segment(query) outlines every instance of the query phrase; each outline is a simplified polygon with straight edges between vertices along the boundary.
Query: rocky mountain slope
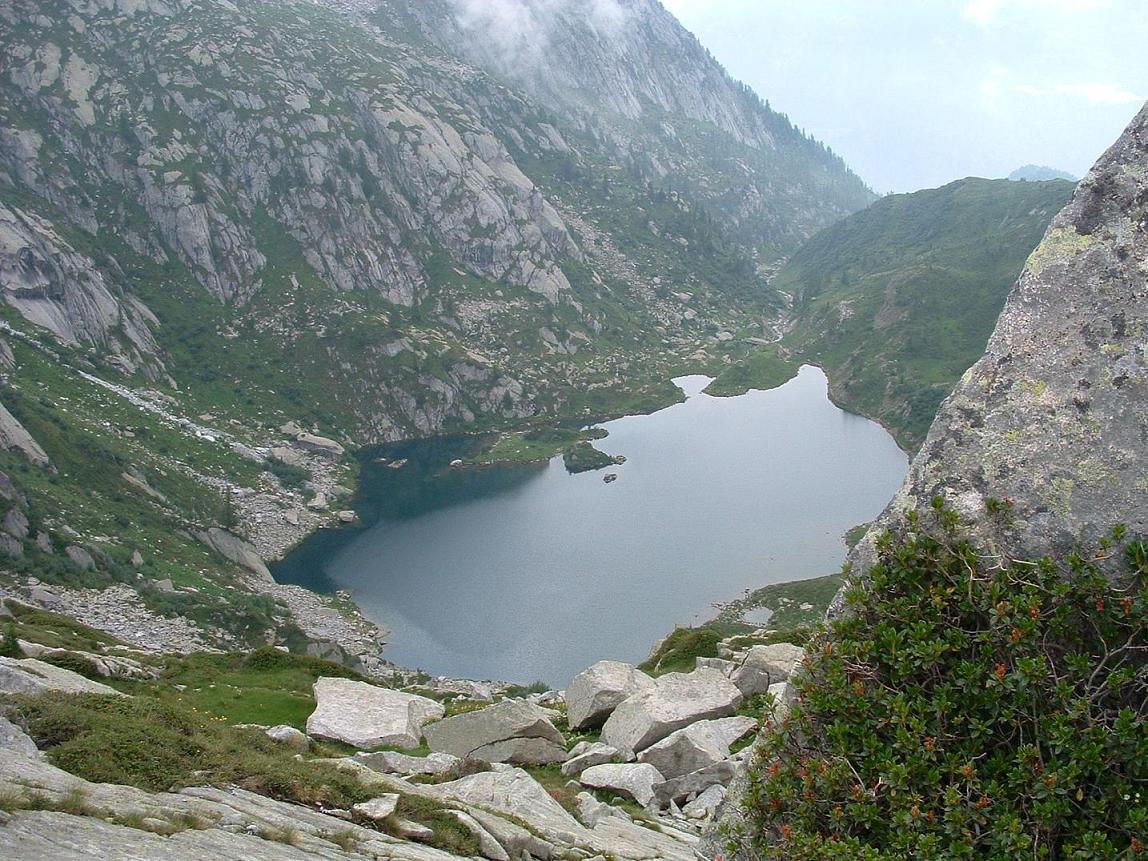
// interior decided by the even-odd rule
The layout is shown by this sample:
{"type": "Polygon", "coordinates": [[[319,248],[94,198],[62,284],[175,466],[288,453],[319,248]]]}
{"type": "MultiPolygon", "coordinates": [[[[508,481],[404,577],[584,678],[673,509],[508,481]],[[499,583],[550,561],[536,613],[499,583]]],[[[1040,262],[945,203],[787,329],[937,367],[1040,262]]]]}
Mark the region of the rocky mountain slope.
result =
{"type": "MultiPolygon", "coordinates": [[[[710,837],[706,851],[740,858],[787,857],[792,836],[812,859],[888,849],[893,857],[915,857],[925,848],[987,846],[1002,833],[994,826],[1008,816],[1015,851],[1050,851],[1085,840],[1107,858],[1139,851],[1140,839],[1120,823],[1144,819],[1143,801],[1118,787],[1125,774],[1136,774],[1139,759],[1113,740],[1124,735],[1142,745],[1148,723],[1143,714],[1143,540],[1148,528],[1144,492],[1148,359],[1142,326],[1148,292],[1148,105],[1078,187],[1069,204],[1054,218],[1011,291],[983,357],[969,369],[942,405],[901,491],[848,559],[855,582],[880,575],[880,585],[840,594],[830,611],[831,633],[805,658],[810,684],[796,683],[807,708],[795,736],[785,726],[750,758],[759,765],[740,777],[710,837]],[[1047,821],[1041,812],[1003,813],[996,797],[960,794],[990,778],[978,771],[994,762],[1018,763],[1035,750],[1042,760],[1033,775],[1082,775],[1072,753],[1089,732],[1106,752],[1075,798],[1094,798],[1113,787],[1123,809],[1111,819],[1087,805],[1074,805],[1047,821]],[[850,746],[847,780],[829,789],[805,783],[808,808],[771,792],[772,781],[827,772],[826,762],[841,761],[834,738],[850,746]],[[948,679],[959,679],[967,691],[1001,689],[1000,699],[978,717],[962,696],[948,711],[936,706],[948,696],[948,679]],[[1083,722],[1058,745],[1037,713],[1053,701],[1056,715],[1082,707],[1083,722]],[[869,739],[885,774],[901,773],[895,794],[884,796],[870,757],[857,755],[856,732],[869,739]],[[901,595],[906,615],[871,616],[885,594],[901,595]],[[929,759],[935,733],[944,731],[944,756],[965,745],[947,764],[929,759]],[[928,651],[921,674],[889,668],[928,651]],[[894,798],[921,798],[919,807],[879,810],[894,798]],[[967,642],[945,641],[941,629],[972,631],[967,642]],[[870,688],[890,693],[896,708],[886,702],[865,699],[870,688]],[[1029,668],[1038,684],[1048,681],[1047,692],[1034,695],[1027,685],[1029,668]],[[910,724],[915,732],[904,748],[891,738],[910,724]],[[840,818],[819,820],[806,814],[816,805],[840,818]],[[890,531],[908,542],[882,545],[882,535],[890,531]],[[1021,715],[1011,710],[1024,696],[1034,696],[1021,715]],[[889,659],[872,657],[879,636],[889,659]],[[1118,624],[1107,628],[1101,614],[1110,608],[1118,624]],[[962,620],[937,620],[958,607],[962,620]],[[965,801],[977,805],[968,816],[957,811],[965,801]],[[986,827],[976,820],[991,805],[986,827]]],[[[991,784],[1007,806],[1028,804],[1021,787],[991,784]]]]}
{"type": "Polygon", "coordinates": [[[1148,534],[1143,445],[1148,436],[1148,343],[1142,323],[1148,304],[1148,111],[1146,107],[1081,183],[1069,204],[1055,217],[1014,286],[982,358],[966,372],[942,406],[900,492],[880,522],[900,521],[909,510],[928,506],[939,496],[971,522],[983,524],[985,539],[1011,558],[1025,558],[1096,542],[1116,524],[1124,524],[1133,535],[1148,534]],[[988,499],[1011,500],[1011,526],[1001,535],[984,520],[988,499]]]}
{"type": "MultiPolygon", "coordinates": [[[[685,127],[743,139],[761,168],[821,179],[752,184],[755,218],[793,226],[766,243],[747,243],[721,202],[634,160],[572,108],[542,103],[428,40],[410,11],[341,0],[233,4],[224,0],[20,0],[0,7],[0,329],[0,465],[7,567],[0,589],[99,619],[112,619],[126,589],[139,624],[117,623],[116,634],[169,647],[339,639],[367,651],[377,635],[343,602],[334,607],[271,583],[262,564],[346,510],[355,467],[346,450],[397,438],[653,408],[679,397],[669,379],[676,371],[716,369],[751,349],[780,304],[764,278],[771,260],[813,229],[869,201],[868,191],[837,161],[748,100],[695,45],[665,74],[647,63],[641,88],[676,93],[646,130],[639,150],[672,143],[685,127]]],[[[624,32],[595,29],[596,6],[570,7],[562,14],[579,29],[581,47],[604,65],[601,74],[620,75],[631,50],[665,53],[665,39],[690,41],[655,3],[631,8],[624,32]]],[[[608,85],[593,65],[570,66],[586,92],[608,85]]],[[[691,143],[680,166],[691,171],[710,150],[691,143]]],[[[461,25],[454,8],[443,10],[442,33],[461,25]]]]}
{"type": "Polygon", "coordinates": [[[877,419],[892,430],[906,451],[919,447],[940,403],[965,370],[981,355],[1010,288],[1053,216],[1068,202],[1074,186],[1066,182],[1012,183],[1002,180],[965,179],[940,188],[888,197],[820,233],[795,253],[771,285],[793,298],[781,340],[722,372],[709,391],[724,394],[740,393],[750,386],[776,385],[792,376],[800,362],[814,362],[827,370],[833,399],[845,408],[877,419]]]}
{"type": "Polygon", "coordinates": [[[578,0],[569,4],[542,0],[506,0],[490,3],[467,0],[386,0],[382,13],[410,19],[429,40],[506,80],[599,141],[619,163],[660,184],[682,190],[717,216],[743,244],[759,251],[763,262],[787,253],[824,226],[874,200],[873,195],[834,153],[796,128],[748,88],[730,78],[707,50],[656,0],[578,0]]]}

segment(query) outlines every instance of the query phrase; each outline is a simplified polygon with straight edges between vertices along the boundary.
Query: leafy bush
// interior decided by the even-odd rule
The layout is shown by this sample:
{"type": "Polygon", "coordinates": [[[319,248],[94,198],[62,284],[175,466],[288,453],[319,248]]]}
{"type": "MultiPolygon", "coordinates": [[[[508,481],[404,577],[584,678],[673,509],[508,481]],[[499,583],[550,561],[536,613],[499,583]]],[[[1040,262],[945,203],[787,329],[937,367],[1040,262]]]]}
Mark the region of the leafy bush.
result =
{"type": "Polygon", "coordinates": [[[301,670],[312,674],[317,677],[321,675],[366,681],[362,674],[346,666],[312,656],[291,654],[271,646],[265,646],[252,651],[243,662],[248,669],[264,672],[282,670],[301,670]]]}
{"type": "Polygon", "coordinates": [[[5,626],[3,637],[0,641],[0,656],[10,658],[20,658],[24,657],[23,652],[18,642],[14,624],[10,623],[5,626]]]}
{"type": "Polygon", "coordinates": [[[80,654],[69,652],[57,652],[43,656],[43,660],[47,663],[76,673],[90,679],[100,681],[104,679],[97,666],[92,660],[80,654]]]}
{"type": "Polygon", "coordinates": [[[848,612],[812,643],[803,676],[796,681],[797,702],[782,725],[772,728],[751,767],[751,786],[745,802],[752,837],[764,859],[828,859],[1111,859],[1136,857],[1148,841],[1148,607],[1145,597],[1148,543],[1126,541],[1121,527],[1092,554],[1012,563],[984,554],[961,534],[957,518],[937,501],[929,519],[911,517],[905,535],[881,539],[878,564],[847,592],[848,612]]]}
{"type": "Polygon", "coordinates": [[[674,630],[659,646],[654,654],[639,667],[648,673],[688,672],[694,669],[697,657],[716,657],[718,645],[723,638],[721,633],[712,627],[704,626],[696,628],[680,627],[674,630]]]}
{"type": "Polygon", "coordinates": [[[277,477],[284,488],[291,489],[298,489],[311,479],[310,471],[297,465],[290,464],[276,457],[269,457],[266,461],[266,468],[277,477]]]}

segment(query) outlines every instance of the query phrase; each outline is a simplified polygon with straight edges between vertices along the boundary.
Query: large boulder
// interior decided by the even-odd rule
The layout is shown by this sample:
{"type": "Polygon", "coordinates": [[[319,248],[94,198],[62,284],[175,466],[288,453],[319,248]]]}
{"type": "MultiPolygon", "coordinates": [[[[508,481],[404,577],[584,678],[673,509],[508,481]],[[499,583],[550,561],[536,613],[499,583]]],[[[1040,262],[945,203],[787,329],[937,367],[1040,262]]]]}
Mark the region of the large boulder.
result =
{"type": "Polygon", "coordinates": [[[735,685],[720,672],[712,669],[698,669],[688,674],[672,673],[658,678],[653,688],[629,697],[617,707],[603,727],[602,741],[625,753],[642,750],[669,735],[676,730],[698,721],[732,715],[742,700],[742,694],[735,685]]]}
{"type": "Polygon", "coordinates": [[[447,753],[460,758],[472,758],[486,761],[520,764],[544,764],[562,762],[567,758],[564,738],[551,722],[548,713],[535,705],[519,700],[507,700],[486,708],[447,719],[426,728],[427,743],[433,751],[447,753]]]}
{"type": "Polygon", "coordinates": [[[309,433],[304,432],[297,435],[296,442],[300,447],[334,459],[340,459],[345,452],[344,447],[336,441],[309,433]]]}
{"type": "Polygon", "coordinates": [[[565,692],[568,720],[572,730],[583,730],[601,726],[617,706],[630,696],[652,688],[655,683],[650,677],[630,664],[613,661],[601,661],[575,676],[565,692]]]}
{"type": "Polygon", "coordinates": [[[272,578],[269,570],[257,551],[251,544],[224,529],[214,527],[205,531],[195,533],[196,538],[226,559],[256,574],[264,581],[271,582],[272,578]]]}
{"type": "Polygon", "coordinates": [[[675,732],[641,752],[638,757],[640,762],[652,765],[667,779],[675,778],[715,764],[729,757],[731,744],[751,731],[756,727],[756,720],[746,717],[733,717],[724,719],[697,722],[675,732]]]}
{"type": "MultiPolygon", "coordinates": [[[[876,560],[878,537],[888,529],[900,530],[912,510],[931,518],[933,500],[939,497],[962,517],[970,537],[988,553],[1007,559],[1033,559],[1091,550],[1117,524],[1124,524],[1130,537],[1148,534],[1148,497],[1144,485],[1145,408],[1148,403],[1148,370],[1143,323],[1148,317],[1148,290],[1144,289],[1148,260],[1148,105],[1078,185],[1072,200],[1054,219],[1011,290],[983,356],[963,376],[939,410],[898,494],[849,557],[851,570],[864,575],[876,560]],[[1009,500],[1008,518],[997,515],[989,500],[1009,500]]],[[[1121,554],[1112,554],[1099,565],[1121,566],[1121,554]]],[[[842,611],[845,597],[840,593],[831,611],[842,611]]]]}
{"type": "Polygon", "coordinates": [[[582,772],[579,778],[580,783],[591,788],[608,790],[628,797],[644,807],[655,799],[655,788],[665,782],[663,775],[653,766],[647,763],[630,763],[626,764],[604,764],[591,767],[582,772]]]}
{"type": "Polygon", "coordinates": [[[122,693],[108,686],[91,680],[79,674],[36,659],[15,659],[0,657],[0,693],[32,694],[36,695],[49,692],[78,693],[89,693],[123,697],[122,693]]]}
{"type": "Polygon", "coordinates": [[[319,678],[313,688],[317,706],[307,722],[307,734],[313,737],[337,740],[361,749],[385,746],[412,748],[419,746],[424,726],[428,721],[442,718],[446,711],[442,704],[427,698],[342,678],[319,678]]]}
{"type": "Polygon", "coordinates": [[[787,681],[800,665],[805,650],[788,643],[752,646],[739,665],[735,665],[732,671],[726,673],[746,698],[767,692],[771,685],[787,681]]]}

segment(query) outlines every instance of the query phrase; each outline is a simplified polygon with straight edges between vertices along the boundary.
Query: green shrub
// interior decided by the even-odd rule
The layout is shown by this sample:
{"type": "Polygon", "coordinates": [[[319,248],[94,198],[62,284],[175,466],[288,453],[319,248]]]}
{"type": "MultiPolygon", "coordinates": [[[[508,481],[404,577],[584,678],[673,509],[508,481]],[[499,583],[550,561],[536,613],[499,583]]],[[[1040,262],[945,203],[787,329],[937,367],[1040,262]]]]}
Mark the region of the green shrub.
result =
{"type": "Polygon", "coordinates": [[[291,654],[271,646],[264,646],[253,651],[244,659],[244,664],[247,669],[263,672],[286,670],[298,670],[310,673],[316,677],[321,676],[338,677],[365,681],[363,674],[343,665],[312,656],[291,654]]]}
{"type": "Polygon", "coordinates": [[[76,673],[90,679],[100,681],[104,679],[97,666],[92,660],[80,654],[69,652],[57,652],[43,656],[45,662],[76,673]]]}
{"type": "Polygon", "coordinates": [[[956,517],[938,502],[929,518],[911,518],[904,536],[882,538],[877,565],[847,592],[848,612],[811,644],[806,670],[796,682],[797,701],[784,724],[771,729],[751,767],[751,781],[745,804],[752,839],[763,858],[808,861],[835,859],[1110,859],[1135,857],[1148,841],[1148,607],[1145,597],[1148,544],[1126,541],[1121,527],[1092,554],[1003,564],[962,537],[956,517]]]}
{"type": "Polygon", "coordinates": [[[545,681],[539,680],[527,685],[512,685],[506,689],[505,694],[506,698],[524,698],[532,694],[540,694],[545,693],[551,690],[550,686],[545,681]]]}
{"type": "Polygon", "coordinates": [[[370,798],[372,793],[353,776],[330,765],[293,759],[293,753],[256,730],[241,730],[186,708],[141,696],[133,697],[52,694],[35,697],[13,697],[12,711],[54,765],[91,781],[133,785],[153,792],[191,785],[236,785],[270,797],[306,804],[346,807],[370,798]]]}
{"type": "Polygon", "coordinates": [[[268,457],[266,462],[267,469],[278,478],[283,487],[290,489],[299,489],[312,478],[307,469],[296,465],[289,464],[275,457],[268,457]]]}
{"type": "Polygon", "coordinates": [[[696,628],[680,627],[674,630],[660,645],[656,652],[639,667],[648,673],[688,672],[694,669],[697,657],[717,657],[717,647],[723,638],[720,632],[708,625],[696,628]]]}
{"type": "Polygon", "coordinates": [[[22,658],[24,655],[17,638],[14,623],[8,623],[5,627],[2,639],[0,639],[0,656],[11,658],[22,658]]]}

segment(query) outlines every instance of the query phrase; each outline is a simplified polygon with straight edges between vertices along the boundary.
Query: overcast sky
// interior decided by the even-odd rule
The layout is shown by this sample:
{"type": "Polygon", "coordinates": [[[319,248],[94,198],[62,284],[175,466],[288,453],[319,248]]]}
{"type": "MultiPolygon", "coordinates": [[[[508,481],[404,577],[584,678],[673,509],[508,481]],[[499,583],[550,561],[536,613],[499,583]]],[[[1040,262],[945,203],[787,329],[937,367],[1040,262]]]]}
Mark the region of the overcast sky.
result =
{"type": "Polygon", "coordinates": [[[1148,0],[662,0],[733,75],[752,86],[794,122],[834,148],[877,192],[908,191],[940,185],[966,175],[1002,177],[1026,163],[1045,164],[1081,176],[1115,139],[1148,98],[1148,0]]]}

